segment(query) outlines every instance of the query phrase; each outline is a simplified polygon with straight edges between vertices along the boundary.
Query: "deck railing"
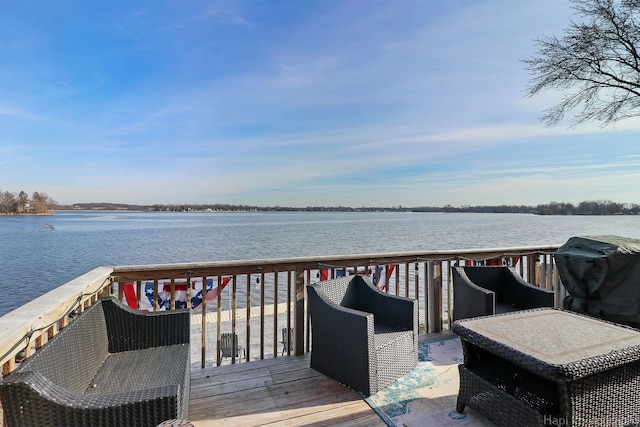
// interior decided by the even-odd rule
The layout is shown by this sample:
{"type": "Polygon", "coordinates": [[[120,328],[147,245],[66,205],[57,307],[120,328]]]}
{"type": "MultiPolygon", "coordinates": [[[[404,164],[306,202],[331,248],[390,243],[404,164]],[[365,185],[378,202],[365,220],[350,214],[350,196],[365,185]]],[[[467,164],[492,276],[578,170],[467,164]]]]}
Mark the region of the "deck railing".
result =
{"type": "Polygon", "coordinates": [[[153,310],[178,308],[183,304],[192,309],[192,330],[199,331],[199,342],[192,341],[192,347],[200,348],[200,366],[223,363],[223,334],[231,333],[233,346],[244,351],[231,351],[230,363],[273,357],[292,352],[299,355],[309,351],[311,343],[310,326],[305,301],[305,285],[323,279],[356,272],[366,274],[387,292],[418,299],[422,332],[438,332],[451,327],[453,301],[450,271],[453,264],[491,263],[512,264],[527,281],[556,293],[556,305],[560,305],[564,293],[553,260],[553,254],[559,246],[536,246],[531,247],[368,254],[357,255],[153,265],[99,267],[0,318],[0,360],[5,375],[15,369],[17,363],[39,348],[79,312],[104,295],[113,295],[135,307],[153,310]]]}

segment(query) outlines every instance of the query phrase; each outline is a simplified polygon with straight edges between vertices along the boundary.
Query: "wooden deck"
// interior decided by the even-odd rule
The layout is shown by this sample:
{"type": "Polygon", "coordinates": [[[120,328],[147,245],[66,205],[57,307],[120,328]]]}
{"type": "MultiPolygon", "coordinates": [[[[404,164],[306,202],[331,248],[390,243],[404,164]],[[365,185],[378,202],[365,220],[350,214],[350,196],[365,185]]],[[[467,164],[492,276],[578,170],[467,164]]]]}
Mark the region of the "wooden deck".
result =
{"type": "MultiPolygon", "coordinates": [[[[310,368],[310,352],[302,356],[283,356],[261,360],[200,369],[199,365],[194,364],[192,370],[189,413],[189,420],[197,427],[216,426],[220,425],[231,426],[376,426],[386,427],[386,423],[377,415],[358,393],[321,374],[310,368]]],[[[419,335],[419,342],[443,339],[453,335],[449,330],[439,333],[419,335]]]]}
{"type": "Polygon", "coordinates": [[[192,370],[190,397],[189,420],[197,427],[225,425],[226,426],[327,426],[386,426],[358,393],[330,379],[310,368],[310,354],[299,356],[285,356],[246,363],[201,369],[197,367],[192,370]]]}

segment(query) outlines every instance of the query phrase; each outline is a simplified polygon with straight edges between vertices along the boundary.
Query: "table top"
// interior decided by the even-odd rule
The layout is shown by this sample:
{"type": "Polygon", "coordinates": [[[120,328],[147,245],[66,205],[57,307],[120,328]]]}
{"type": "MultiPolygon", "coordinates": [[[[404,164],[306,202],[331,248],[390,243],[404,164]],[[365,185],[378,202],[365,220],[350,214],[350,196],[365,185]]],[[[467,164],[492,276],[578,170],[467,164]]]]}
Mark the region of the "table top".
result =
{"type": "MultiPolygon", "coordinates": [[[[640,332],[635,330],[564,310],[546,308],[513,312],[501,315],[461,320],[454,323],[454,332],[465,338],[472,338],[475,333],[493,342],[530,356],[550,365],[564,365],[626,349],[640,345],[640,332]]],[[[638,347],[638,358],[640,358],[640,347],[638,347]]]]}

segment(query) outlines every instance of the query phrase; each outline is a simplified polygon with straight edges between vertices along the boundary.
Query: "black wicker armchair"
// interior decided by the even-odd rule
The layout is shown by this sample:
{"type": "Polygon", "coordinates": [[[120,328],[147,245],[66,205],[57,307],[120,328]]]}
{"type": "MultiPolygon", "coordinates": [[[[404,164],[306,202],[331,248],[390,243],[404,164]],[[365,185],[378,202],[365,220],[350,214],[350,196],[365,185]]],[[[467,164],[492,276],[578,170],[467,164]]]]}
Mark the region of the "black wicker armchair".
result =
{"type": "Polygon", "coordinates": [[[368,396],[375,393],[414,368],[418,360],[418,306],[415,300],[387,294],[379,290],[359,275],[320,282],[307,286],[308,304],[311,318],[312,336],[311,367],[316,370],[368,396]]]}
{"type": "Polygon", "coordinates": [[[0,383],[0,393],[5,419],[9,426],[27,427],[32,426],[154,426],[168,419],[187,418],[188,412],[190,377],[190,319],[188,310],[179,310],[149,313],[133,310],[113,298],[103,298],[87,309],[0,383]]]}
{"type": "Polygon", "coordinates": [[[550,291],[533,286],[527,282],[512,268],[504,266],[453,266],[452,270],[453,286],[453,320],[504,313],[512,311],[542,307],[554,307],[554,293],[550,291]]]}

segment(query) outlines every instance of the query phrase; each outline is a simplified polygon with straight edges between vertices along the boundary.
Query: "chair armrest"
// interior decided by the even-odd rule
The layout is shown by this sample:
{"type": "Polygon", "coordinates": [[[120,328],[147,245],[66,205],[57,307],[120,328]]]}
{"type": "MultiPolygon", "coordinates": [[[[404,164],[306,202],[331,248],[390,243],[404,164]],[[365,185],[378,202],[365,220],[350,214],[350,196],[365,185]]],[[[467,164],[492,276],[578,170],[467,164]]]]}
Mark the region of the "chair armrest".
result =
{"type": "Polygon", "coordinates": [[[174,418],[183,412],[182,407],[189,402],[180,402],[180,385],[174,385],[110,394],[86,394],[76,393],[55,384],[38,372],[28,371],[13,374],[2,383],[0,391],[4,411],[10,425],[33,425],[33,420],[46,421],[46,425],[93,425],[98,419],[104,422],[95,425],[145,425],[150,422],[149,417],[158,418],[152,422],[158,423],[166,419],[174,418]]]}
{"type": "Polygon", "coordinates": [[[495,293],[489,290],[476,285],[468,277],[460,267],[452,267],[453,289],[453,314],[454,320],[495,314],[495,293]]]}
{"type": "Polygon", "coordinates": [[[555,296],[553,292],[532,285],[526,281],[513,269],[509,268],[509,274],[507,277],[505,285],[501,288],[505,300],[514,304],[518,307],[524,309],[543,307],[553,307],[555,303],[555,296]]]}
{"type": "Polygon", "coordinates": [[[102,300],[109,340],[109,352],[127,351],[155,347],[190,343],[190,315],[188,309],[153,312],[144,312],[133,309],[123,304],[113,297],[109,297],[102,300]]]}
{"type": "Polygon", "coordinates": [[[343,307],[332,302],[308,286],[309,309],[311,317],[312,326],[314,334],[313,339],[314,346],[321,341],[325,341],[336,347],[337,352],[339,347],[348,347],[354,345],[354,339],[358,340],[363,339],[365,344],[367,340],[373,339],[374,331],[374,315],[370,313],[343,307]]]}
{"type": "Polygon", "coordinates": [[[369,366],[369,360],[374,348],[373,342],[374,332],[374,314],[368,313],[343,307],[335,304],[316,291],[312,285],[307,285],[308,305],[311,318],[313,352],[312,353],[313,363],[322,365],[326,369],[332,371],[347,369],[354,366],[364,369],[369,366]]]}

